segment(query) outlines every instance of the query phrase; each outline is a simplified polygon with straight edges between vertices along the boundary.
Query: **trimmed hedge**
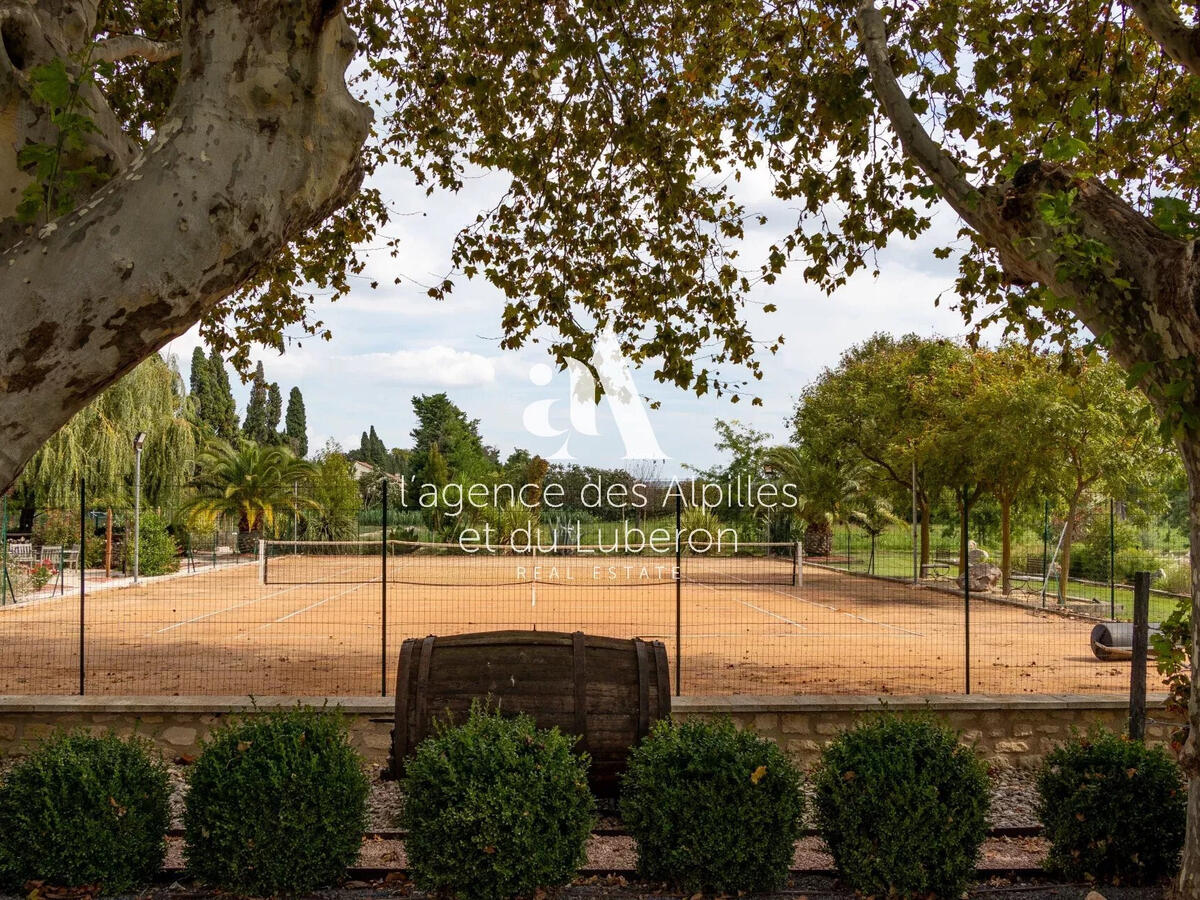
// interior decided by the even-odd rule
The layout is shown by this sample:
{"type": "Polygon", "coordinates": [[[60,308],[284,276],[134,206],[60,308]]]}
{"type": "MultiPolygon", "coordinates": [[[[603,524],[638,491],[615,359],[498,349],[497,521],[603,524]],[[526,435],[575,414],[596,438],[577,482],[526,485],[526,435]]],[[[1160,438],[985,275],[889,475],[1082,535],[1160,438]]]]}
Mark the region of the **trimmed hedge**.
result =
{"type": "Polygon", "coordinates": [[[623,781],[620,807],[623,818],[638,845],[638,875],[649,880],[669,882],[687,892],[707,890],[720,892],[767,891],[782,885],[787,878],[804,811],[801,774],[775,743],[735,727],[731,721],[673,723],[663,719],[633,752],[623,781]]]}
{"type": "Polygon", "coordinates": [[[825,749],[814,779],[819,827],[844,881],[860,893],[877,896],[959,896],[973,875],[980,847],[986,835],[989,798],[986,768],[973,751],[959,745],[956,733],[926,718],[878,714],[847,731],[825,749]]]}
{"type": "Polygon", "coordinates": [[[595,819],[594,802],[587,785],[587,758],[573,753],[573,740],[555,729],[539,730],[530,716],[506,718],[476,706],[463,726],[442,728],[419,746],[408,766],[404,787],[406,800],[401,820],[408,833],[406,848],[410,870],[416,886],[428,891],[475,900],[501,900],[568,883],[586,859],[586,843],[595,819]]]}
{"type": "Polygon", "coordinates": [[[106,894],[128,893],[146,885],[161,867],[165,851],[165,835],[169,822],[169,782],[166,767],[152,746],[145,740],[71,733],[53,736],[0,778],[0,887],[16,891],[29,881],[43,881],[53,885],[73,887],[96,885],[106,894]]]}
{"type": "Polygon", "coordinates": [[[1038,775],[1038,812],[1052,846],[1046,864],[1068,878],[1145,884],[1172,873],[1178,865],[1186,824],[1186,789],[1180,769],[1162,748],[1153,748],[1105,730],[1097,730],[1084,737],[1078,736],[1048,754],[1038,775]]]}
{"type": "Polygon", "coordinates": [[[356,861],[367,820],[368,783],[361,758],[350,745],[347,730],[339,713],[299,707],[256,715],[221,728],[211,735],[189,774],[185,826],[185,858],[190,872],[209,884],[234,893],[262,895],[302,893],[343,881],[346,868],[356,861]]]}

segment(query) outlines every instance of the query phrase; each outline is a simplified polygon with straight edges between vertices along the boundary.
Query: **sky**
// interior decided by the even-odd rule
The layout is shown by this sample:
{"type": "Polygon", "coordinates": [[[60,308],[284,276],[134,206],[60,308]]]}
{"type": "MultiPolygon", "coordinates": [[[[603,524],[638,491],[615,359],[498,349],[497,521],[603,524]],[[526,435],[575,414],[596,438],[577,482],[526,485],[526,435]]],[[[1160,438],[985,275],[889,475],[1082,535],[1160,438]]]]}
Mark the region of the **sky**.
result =
{"type": "MultiPolygon", "coordinates": [[[[348,450],[358,446],[361,433],[373,424],[388,447],[407,447],[414,423],[411,396],[444,391],[479,424],[484,440],[505,455],[515,448],[603,467],[627,464],[628,443],[604,400],[595,414],[595,429],[571,427],[568,373],[555,371],[546,383],[548,357],[535,346],[519,351],[500,350],[502,294],[485,281],[457,276],[450,300],[434,302],[423,287],[449,274],[453,235],[499,198],[504,182],[489,174],[469,180],[460,193],[427,196],[400,172],[390,171],[376,179],[394,214],[385,235],[399,239],[399,254],[373,249],[365,273],[354,279],[351,294],[334,303],[320,298],[315,313],[332,330],[332,341],[309,338],[293,343],[282,356],[268,349],[258,352],[268,380],[278,382],[284,395],[298,385],[305,399],[311,451],[332,439],[348,450]],[[527,415],[530,404],[538,404],[541,415],[527,415]]],[[[960,337],[968,328],[952,306],[955,262],[935,260],[930,248],[952,240],[960,225],[951,211],[935,209],[933,228],[916,242],[898,241],[879,256],[880,277],[860,272],[831,298],[804,281],[798,260],[772,285],[757,285],[746,311],[756,337],[767,341],[782,333],[787,341],[775,355],[761,355],[763,379],[752,386],[762,406],[710,395],[698,398],[682,389],[654,383],[649,369],[631,372],[638,392],[659,404],[645,413],[665,459],[653,471],[666,477],[721,461],[714,444],[713,421],[735,419],[784,441],[788,435],[787,421],[800,391],[847,348],[879,331],[960,337]],[[761,303],[776,303],[776,313],[762,313],[761,303]]],[[[767,214],[769,224],[748,235],[741,254],[745,265],[758,264],[766,247],[793,226],[797,214],[770,196],[767,183],[750,172],[738,195],[750,210],[767,214]]],[[[168,345],[185,374],[199,337],[195,329],[168,345]]],[[[249,390],[234,378],[234,392],[242,415],[249,390]]]]}

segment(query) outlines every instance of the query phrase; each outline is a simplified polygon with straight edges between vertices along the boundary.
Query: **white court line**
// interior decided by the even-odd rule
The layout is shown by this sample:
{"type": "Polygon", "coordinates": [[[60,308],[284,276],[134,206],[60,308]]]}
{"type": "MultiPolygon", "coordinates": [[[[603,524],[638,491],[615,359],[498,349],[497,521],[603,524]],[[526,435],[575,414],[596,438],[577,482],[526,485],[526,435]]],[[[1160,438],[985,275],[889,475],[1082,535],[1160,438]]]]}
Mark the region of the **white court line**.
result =
{"type": "Polygon", "coordinates": [[[262,630],[272,626],[286,621],[320,606],[329,601],[361,589],[369,585],[381,583],[377,580],[360,583],[349,588],[280,617],[273,621],[264,624],[260,626],[255,630],[262,630]]]}
{"type": "MultiPolygon", "coordinates": [[[[316,581],[303,584],[297,584],[266,595],[193,617],[145,634],[141,637],[151,637],[181,627],[267,600],[302,588],[311,586],[325,580],[324,577],[316,581]]],[[[336,577],[359,567],[356,565],[325,577],[326,578],[336,577]]]]}
{"type": "Polygon", "coordinates": [[[735,598],[735,602],[764,614],[781,620],[802,630],[807,631],[807,625],[803,624],[784,616],[762,608],[743,600],[735,598]]]}
{"type": "MultiPolygon", "coordinates": [[[[753,587],[757,589],[763,589],[787,598],[848,617],[865,623],[891,629],[910,636],[919,637],[927,637],[923,633],[912,631],[903,627],[875,620],[839,609],[839,608],[816,602],[763,585],[751,585],[747,582],[743,582],[744,587],[753,587]]],[[[719,594],[718,589],[712,585],[702,584],[698,582],[690,582],[707,588],[719,594]]],[[[747,606],[752,605],[733,598],[737,602],[747,606]]],[[[775,617],[790,621],[781,615],[775,617]]],[[[767,613],[771,615],[777,614],[767,613]]]]}

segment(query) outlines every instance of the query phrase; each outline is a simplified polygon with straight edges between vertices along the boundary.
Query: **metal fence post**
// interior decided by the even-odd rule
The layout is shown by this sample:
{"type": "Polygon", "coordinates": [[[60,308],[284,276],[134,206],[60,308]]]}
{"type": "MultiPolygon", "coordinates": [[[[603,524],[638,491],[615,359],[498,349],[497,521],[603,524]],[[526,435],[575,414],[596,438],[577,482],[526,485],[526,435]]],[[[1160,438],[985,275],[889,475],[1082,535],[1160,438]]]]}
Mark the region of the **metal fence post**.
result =
{"type": "Polygon", "coordinates": [[[1130,683],[1129,714],[1129,735],[1131,739],[1140,741],[1144,739],[1146,715],[1146,676],[1148,652],[1148,614],[1151,580],[1151,572],[1135,572],[1134,580],[1133,638],[1130,683]]]}
{"type": "Polygon", "coordinates": [[[84,478],[81,474],[79,491],[80,507],[80,522],[79,585],[79,615],[80,619],[79,634],[79,693],[82,697],[85,693],[85,680],[86,676],[85,655],[85,588],[86,548],[85,505],[86,494],[84,478]]]}
{"type": "Polygon", "coordinates": [[[1049,501],[1047,498],[1044,502],[1043,550],[1042,586],[1041,595],[1041,602],[1042,608],[1045,608],[1046,602],[1046,586],[1048,582],[1048,570],[1049,560],[1048,556],[1049,522],[1049,501]]]}
{"type": "Polygon", "coordinates": [[[969,514],[969,493],[968,486],[964,484],[962,491],[961,547],[964,607],[964,661],[965,693],[969,695],[971,691],[970,668],[970,565],[968,536],[969,514]]]}
{"type": "Polygon", "coordinates": [[[387,696],[387,581],[388,511],[388,479],[385,477],[382,483],[382,522],[381,545],[381,682],[381,696],[387,696]]]}
{"type": "Polygon", "coordinates": [[[15,591],[12,585],[8,565],[8,547],[7,532],[8,526],[7,503],[7,494],[0,499],[0,551],[3,555],[2,581],[0,581],[0,605],[4,605],[8,596],[11,594],[14,606],[16,602],[15,591]]]}
{"type": "Polygon", "coordinates": [[[1110,546],[1109,575],[1110,601],[1110,618],[1115,620],[1115,508],[1113,499],[1110,496],[1109,509],[1110,514],[1109,529],[1110,546]]]}
{"type": "Polygon", "coordinates": [[[676,583],[675,614],[676,657],[675,662],[675,690],[676,696],[681,696],[682,640],[681,630],[682,550],[681,544],[682,536],[682,501],[681,496],[677,491],[675,505],[675,516],[676,538],[675,542],[676,560],[675,583],[676,583]]]}
{"type": "Polygon", "coordinates": [[[915,452],[912,463],[911,493],[912,497],[912,527],[911,531],[912,547],[913,585],[919,583],[919,553],[917,493],[916,485],[917,471],[915,452]]]}

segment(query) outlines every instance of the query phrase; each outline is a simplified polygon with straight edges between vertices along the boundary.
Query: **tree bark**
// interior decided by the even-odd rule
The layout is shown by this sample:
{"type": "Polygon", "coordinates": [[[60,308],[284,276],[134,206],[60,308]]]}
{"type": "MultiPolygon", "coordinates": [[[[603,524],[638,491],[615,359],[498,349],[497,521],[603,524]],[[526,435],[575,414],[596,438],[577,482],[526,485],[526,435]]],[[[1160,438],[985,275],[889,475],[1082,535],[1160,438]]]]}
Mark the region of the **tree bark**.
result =
{"type": "Polygon", "coordinates": [[[822,519],[808,523],[805,528],[803,538],[805,556],[828,556],[832,553],[833,539],[832,525],[826,520],[822,519]]]}
{"type": "MultiPolygon", "coordinates": [[[[0,332],[0,490],[8,489],[37,448],[89,400],[171,339],[183,333],[219,301],[245,283],[265,261],[352,196],[362,178],[360,151],[370,125],[370,110],[348,94],[344,74],[356,45],[339,5],[323,0],[217,3],[186,0],[181,9],[182,50],[180,82],[170,111],[151,144],[83,205],[0,251],[0,292],[7,326],[0,332]]],[[[30,104],[14,98],[12,55],[0,57],[0,136],[6,119],[30,104]]],[[[19,185],[5,184],[0,171],[0,195],[19,185]]],[[[43,37],[49,41],[53,23],[43,22],[43,37]]]]}

